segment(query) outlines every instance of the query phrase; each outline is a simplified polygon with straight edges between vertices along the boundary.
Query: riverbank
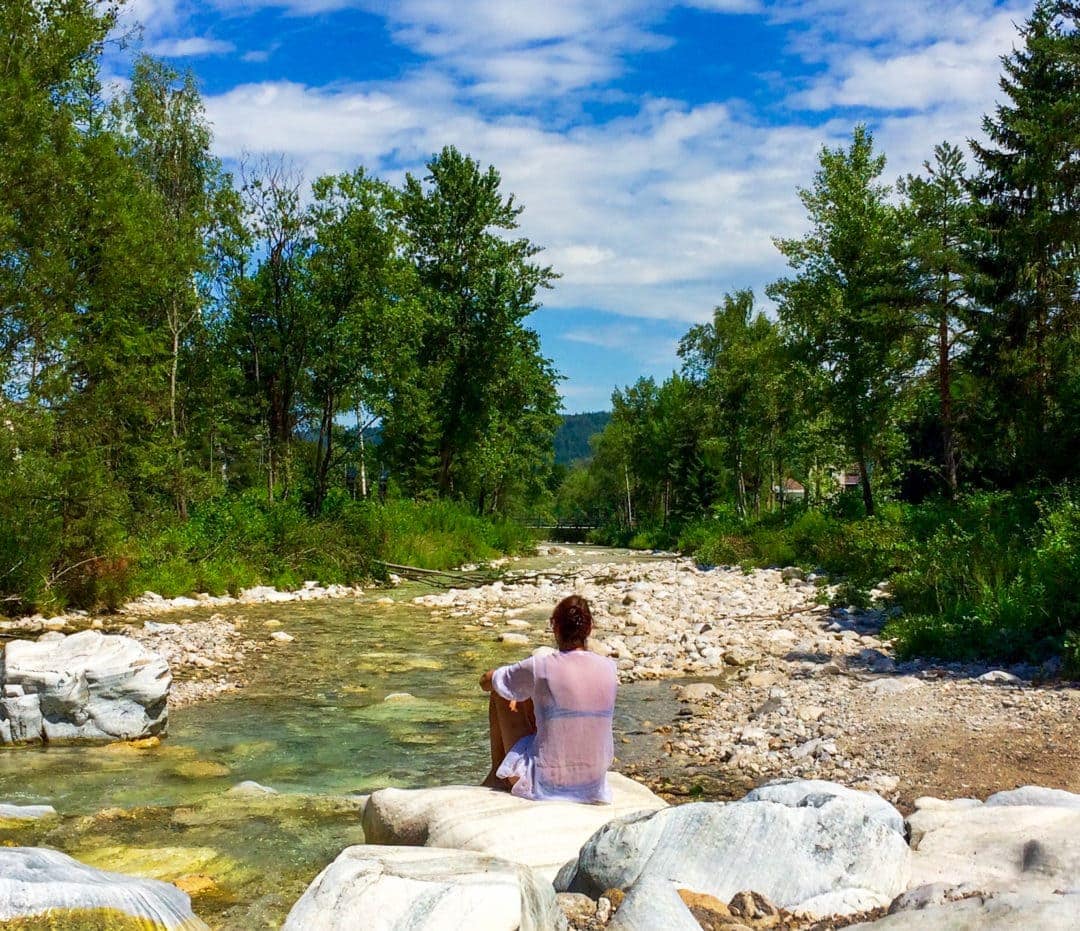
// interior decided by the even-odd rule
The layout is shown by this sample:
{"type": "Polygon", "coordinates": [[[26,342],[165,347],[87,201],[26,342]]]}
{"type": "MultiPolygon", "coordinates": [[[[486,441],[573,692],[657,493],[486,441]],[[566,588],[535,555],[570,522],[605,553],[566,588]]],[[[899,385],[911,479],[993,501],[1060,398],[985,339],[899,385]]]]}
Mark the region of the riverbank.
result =
{"type": "Polygon", "coordinates": [[[909,811],[917,796],[981,797],[1028,782],[1080,791],[1080,692],[1073,683],[1054,678],[1056,667],[899,661],[882,630],[891,612],[886,591],[876,590],[876,610],[831,609],[818,603],[821,582],[796,570],[701,569],[688,559],[672,558],[640,563],[601,563],[569,569],[561,575],[524,572],[487,586],[422,596],[415,601],[448,620],[491,627],[499,637],[525,648],[546,641],[545,613],[558,598],[574,590],[591,601],[596,622],[593,648],[616,659],[623,682],[657,679],[691,680],[677,687],[682,709],[670,720],[644,721],[641,733],[623,736],[625,742],[660,737],[663,752],[658,759],[625,764],[625,773],[643,779],[669,798],[731,798],[772,777],[825,778],[877,792],[909,811]]]}
{"type": "MultiPolygon", "coordinates": [[[[47,633],[70,633],[89,628],[130,636],[163,657],[169,665],[173,678],[168,707],[173,710],[245,687],[245,665],[262,644],[245,631],[246,615],[234,611],[228,616],[215,612],[205,619],[158,622],[155,618],[188,612],[279,604],[283,605],[362,597],[364,590],[357,586],[335,585],[324,586],[309,580],[298,589],[284,592],[269,586],[258,586],[243,591],[237,596],[200,594],[167,598],[153,592],[147,592],[122,606],[114,614],[96,615],[80,610],[49,617],[38,615],[0,621],[0,639],[35,638],[47,633]]],[[[272,639],[275,623],[267,621],[265,633],[272,639]]]]}

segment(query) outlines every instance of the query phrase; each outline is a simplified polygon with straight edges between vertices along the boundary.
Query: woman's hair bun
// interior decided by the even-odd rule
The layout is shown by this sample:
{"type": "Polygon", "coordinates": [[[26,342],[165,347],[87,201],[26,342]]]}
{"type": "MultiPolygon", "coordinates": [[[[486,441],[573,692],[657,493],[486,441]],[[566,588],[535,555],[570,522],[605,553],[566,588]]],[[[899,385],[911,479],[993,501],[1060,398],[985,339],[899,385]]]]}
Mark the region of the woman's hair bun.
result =
{"type": "Polygon", "coordinates": [[[556,605],[552,617],[553,628],[559,641],[567,643],[579,643],[583,645],[591,632],[593,623],[590,607],[586,599],[579,595],[572,595],[563,599],[556,605]]]}

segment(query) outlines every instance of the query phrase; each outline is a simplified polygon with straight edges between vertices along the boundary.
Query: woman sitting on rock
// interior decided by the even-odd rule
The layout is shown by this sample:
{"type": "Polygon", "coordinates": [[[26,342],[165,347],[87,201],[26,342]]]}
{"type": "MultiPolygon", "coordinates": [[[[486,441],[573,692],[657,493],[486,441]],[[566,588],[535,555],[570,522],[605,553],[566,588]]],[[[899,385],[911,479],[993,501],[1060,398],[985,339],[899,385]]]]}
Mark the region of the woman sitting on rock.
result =
{"type": "Polygon", "coordinates": [[[559,601],[550,620],[558,651],[539,655],[484,673],[479,685],[490,694],[489,713],[492,768],[483,785],[507,790],[519,797],[536,800],[557,799],[591,803],[612,801],[605,774],[613,759],[612,721],[617,687],[616,667],[613,661],[586,650],[586,642],[593,626],[588,601],[576,594],[559,601]]]}

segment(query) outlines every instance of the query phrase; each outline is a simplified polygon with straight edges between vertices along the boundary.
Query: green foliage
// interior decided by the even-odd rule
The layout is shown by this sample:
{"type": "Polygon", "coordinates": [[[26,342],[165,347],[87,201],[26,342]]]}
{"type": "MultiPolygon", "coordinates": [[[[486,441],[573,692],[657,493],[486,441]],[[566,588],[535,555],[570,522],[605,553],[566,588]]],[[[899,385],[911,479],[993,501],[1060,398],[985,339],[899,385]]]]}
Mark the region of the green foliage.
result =
{"type": "Polygon", "coordinates": [[[891,188],[880,181],[886,158],[875,151],[872,136],[865,126],[856,126],[850,148],[823,149],[812,187],[799,192],[812,228],[803,238],[776,241],[795,274],[770,286],[767,293],[778,302],[781,325],[795,360],[807,368],[812,389],[831,416],[846,453],[860,470],[862,492],[868,516],[874,512],[872,465],[894,454],[901,444],[898,433],[906,380],[918,358],[911,311],[914,300],[901,213],[889,202],[891,188]]]}
{"type": "Polygon", "coordinates": [[[896,576],[896,593],[906,612],[889,627],[903,653],[966,659],[989,657],[1001,660],[1041,660],[1057,652],[1069,659],[1080,627],[1080,597],[1074,584],[1080,573],[1080,503],[1073,492],[1064,491],[1047,499],[989,494],[971,496],[937,528],[913,556],[910,568],[896,576]]]}
{"type": "Polygon", "coordinates": [[[262,581],[290,587],[310,577],[333,581],[361,579],[385,553],[438,567],[521,547],[522,531],[501,518],[551,498],[552,437],[558,424],[557,376],[525,321],[555,273],[533,261],[540,248],[524,238],[509,238],[523,209],[499,191],[499,174],[449,147],[430,161],[428,176],[396,189],[359,169],[314,181],[309,197],[300,174],[282,160],[245,161],[239,190],[213,154],[211,130],[195,80],[146,55],[138,58],[124,92],[106,96],[99,81],[104,45],[116,22],[117,4],[95,0],[0,4],[5,53],[0,61],[0,575],[0,601],[7,612],[67,604],[112,606],[139,589],[225,591],[262,581]],[[370,502],[393,490],[469,503],[480,519],[455,504],[439,516],[436,505],[370,502]]]}

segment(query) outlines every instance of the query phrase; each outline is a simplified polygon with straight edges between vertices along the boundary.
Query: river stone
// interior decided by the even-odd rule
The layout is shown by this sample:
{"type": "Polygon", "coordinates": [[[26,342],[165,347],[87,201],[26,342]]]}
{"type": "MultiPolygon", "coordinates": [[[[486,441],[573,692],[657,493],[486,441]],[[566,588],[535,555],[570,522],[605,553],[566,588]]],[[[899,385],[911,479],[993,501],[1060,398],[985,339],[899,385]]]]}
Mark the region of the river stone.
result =
{"type": "Polygon", "coordinates": [[[867,818],[877,821],[901,835],[905,835],[904,819],[895,807],[874,793],[852,789],[836,783],[823,780],[777,779],[749,792],[743,802],[762,801],[772,801],[791,807],[811,807],[820,808],[833,799],[837,799],[854,808],[861,809],[867,818]]]}
{"type": "Polygon", "coordinates": [[[601,828],[584,846],[576,864],[568,864],[556,879],[556,888],[595,896],[612,887],[634,894],[626,902],[641,902],[641,915],[624,903],[618,913],[625,928],[649,927],[648,896],[637,894],[638,883],[669,884],[726,900],[744,889],[761,893],[780,907],[817,916],[850,914],[886,905],[909,885],[910,852],[893,816],[861,794],[827,783],[786,783],[758,790],[771,798],[748,798],[732,804],[694,803],[621,819],[601,828]]]}
{"type": "Polygon", "coordinates": [[[57,816],[57,811],[50,805],[17,805],[0,803],[0,821],[33,821],[57,816]]]}
{"type": "Polygon", "coordinates": [[[1034,786],[1024,786],[1016,789],[999,792],[992,795],[984,803],[988,806],[1048,806],[1075,809],[1080,809],[1080,794],[1072,793],[1064,790],[1034,786]]]}
{"type": "Polygon", "coordinates": [[[364,844],[347,848],[319,874],[289,913],[282,931],[520,931],[563,931],[567,927],[551,886],[523,865],[471,852],[431,848],[423,849],[364,844]]]}
{"type": "Polygon", "coordinates": [[[1080,894],[1035,896],[1022,893],[1006,893],[992,897],[975,897],[930,907],[900,911],[875,921],[851,926],[847,931],[1019,931],[1060,931],[1080,927],[1080,894]]]}
{"type": "Polygon", "coordinates": [[[985,891],[1041,888],[1047,891],[1075,886],[1080,875],[1080,811],[1056,806],[985,805],[968,809],[919,809],[908,818],[912,849],[912,885],[916,886],[944,879],[954,883],[970,883],[985,891]]]}
{"type": "Polygon", "coordinates": [[[527,865],[549,882],[566,862],[576,857],[582,844],[611,819],[632,813],[662,809],[667,804],[647,788],[619,774],[609,772],[608,779],[613,795],[613,805],[594,805],[557,801],[536,802],[518,798],[505,792],[474,786],[457,786],[408,790],[389,788],[373,792],[362,815],[365,838],[372,844],[425,846],[472,851],[527,865]]]}
{"type": "Polygon", "coordinates": [[[20,847],[0,848],[0,922],[21,918],[49,915],[62,928],[64,911],[81,912],[100,909],[111,909],[147,922],[154,928],[208,931],[208,927],[193,914],[188,895],[168,883],[99,870],[81,863],[62,853],[49,849],[20,847]]]}
{"type": "Polygon", "coordinates": [[[5,645],[0,663],[0,731],[0,744],[74,741],[79,740],[131,740],[167,732],[167,701],[172,678],[166,661],[132,638],[86,630],[48,643],[15,640],[5,645]]]}

